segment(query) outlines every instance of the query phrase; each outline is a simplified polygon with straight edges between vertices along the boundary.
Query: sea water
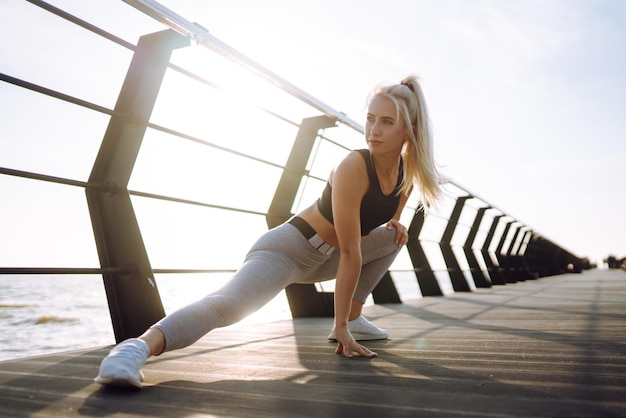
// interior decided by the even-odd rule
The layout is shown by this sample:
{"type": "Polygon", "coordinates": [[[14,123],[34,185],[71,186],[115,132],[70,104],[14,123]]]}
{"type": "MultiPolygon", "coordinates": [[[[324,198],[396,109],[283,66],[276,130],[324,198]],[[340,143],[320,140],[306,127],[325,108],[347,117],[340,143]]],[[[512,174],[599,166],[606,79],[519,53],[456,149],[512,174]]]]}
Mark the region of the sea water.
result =
{"type": "MultiPolygon", "coordinates": [[[[111,345],[115,343],[102,277],[97,275],[49,276],[0,276],[0,361],[38,355],[111,345]]],[[[177,276],[157,277],[157,284],[164,308],[167,313],[194,301],[222,284],[227,278],[189,277],[177,276]]],[[[242,325],[288,319],[291,317],[285,294],[281,292],[278,296],[259,311],[238,323],[242,325]]]]}
{"type": "MultiPolygon", "coordinates": [[[[102,277],[97,275],[48,276],[0,276],[0,361],[54,353],[113,345],[115,341],[102,277]]],[[[195,301],[221,286],[230,278],[230,274],[215,274],[181,274],[157,275],[156,279],[159,292],[166,314],[195,301]]],[[[233,326],[243,326],[292,319],[285,292],[280,292],[275,298],[258,311],[233,326]]],[[[413,273],[394,273],[394,282],[403,301],[422,297],[413,273]]],[[[317,284],[318,290],[334,291],[334,281],[317,284]]],[[[371,305],[374,301],[369,297],[365,305],[371,305]]],[[[329,330],[333,320],[329,318],[329,330]]]]}

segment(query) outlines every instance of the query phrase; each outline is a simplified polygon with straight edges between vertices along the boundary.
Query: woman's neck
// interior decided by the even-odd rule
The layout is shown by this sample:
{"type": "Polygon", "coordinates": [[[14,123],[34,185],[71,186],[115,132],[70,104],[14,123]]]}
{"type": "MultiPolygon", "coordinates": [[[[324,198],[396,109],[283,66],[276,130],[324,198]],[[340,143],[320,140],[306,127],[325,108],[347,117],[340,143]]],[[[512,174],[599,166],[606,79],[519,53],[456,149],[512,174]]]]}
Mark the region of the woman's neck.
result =
{"type": "Polygon", "coordinates": [[[385,174],[389,176],[393,174],[397,175],[397,172],[399,168],[400,161],[400,157],[393,159],[386,159],[382,157],[374,157],[370,152],[370,157],[372,164],[377,172],[377,173],[385,174]]]}

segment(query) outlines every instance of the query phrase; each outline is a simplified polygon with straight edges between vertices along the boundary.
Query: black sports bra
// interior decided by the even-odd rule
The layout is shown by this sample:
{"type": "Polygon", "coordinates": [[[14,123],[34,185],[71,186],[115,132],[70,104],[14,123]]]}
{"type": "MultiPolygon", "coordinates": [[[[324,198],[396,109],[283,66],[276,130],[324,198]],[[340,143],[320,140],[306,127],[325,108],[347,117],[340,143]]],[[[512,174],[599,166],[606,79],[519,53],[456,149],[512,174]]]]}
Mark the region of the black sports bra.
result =
{"type": "MultiPolygon", "coordinates": [[[[400,196],[399,189],[403,179],[403,162],[401,158],[397,184],[393,192],[388,195],[384,195],[381,189],[371,157],[368,149],[357,150],[363,158],[366,164],[369,182],[369,187],[361,202],[360,211],[361,235],[366,236],[374,229],[390,220],[396,212],[400,201],[400,196]]],[[[321,197],[317,200],[317,206],[324,218],[333,224],[332,199],[332,187],[328,181],[321,197]]]]}

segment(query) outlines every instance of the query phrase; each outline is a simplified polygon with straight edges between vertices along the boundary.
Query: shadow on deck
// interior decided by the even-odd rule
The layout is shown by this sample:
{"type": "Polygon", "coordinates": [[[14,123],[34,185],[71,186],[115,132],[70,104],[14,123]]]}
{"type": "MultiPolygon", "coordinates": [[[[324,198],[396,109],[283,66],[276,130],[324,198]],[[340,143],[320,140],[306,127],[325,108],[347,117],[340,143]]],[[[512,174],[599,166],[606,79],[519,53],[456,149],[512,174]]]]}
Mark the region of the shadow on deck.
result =
{"type": "Polygon", "coordinates": [[[392,339],[365,344],[379,353],[378,359],[346,359],[333,353],[334,345],[325,340],[332,320],[314,318],[216,330],[189,348],[151,359],[144,369],[147,384],[142,391],[120,391],[100,387],[92,382],[106,348],[43,356],[0,363],[0,415],[4,417],[101,416],[150,417],[154,416],[181,417],[440,417],[458,416],[537,417],[626,417],[626,275],[623,271],[593,271],[564,275],[439,298],[431,297],[396,305],[368,306],[366,314],[391,333],[392,339]]]}

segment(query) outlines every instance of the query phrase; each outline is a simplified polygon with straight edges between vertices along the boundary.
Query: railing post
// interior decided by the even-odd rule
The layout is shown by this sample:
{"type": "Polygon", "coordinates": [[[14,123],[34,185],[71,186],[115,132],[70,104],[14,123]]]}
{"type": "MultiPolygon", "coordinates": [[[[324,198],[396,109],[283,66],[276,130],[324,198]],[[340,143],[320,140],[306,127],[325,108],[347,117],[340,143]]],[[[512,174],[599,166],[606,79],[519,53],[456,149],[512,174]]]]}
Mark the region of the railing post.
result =
{"type": "Polygon", "coordinates": [[[559,273],[556,261],[556,253],[550,242],[539,235],[535,234],[529,243],[528,250],[532,253],[535,264],[540,277],[544,277],[554,275],[559,273]]]}
{"type": "MultiPolygon", "coordinates": [[[[291,210],[303,177],[307,174],[307,165],[319,130],[335,126],[336,121],[326,116],[319,116],[303,119],[298,132],[266,217],[266,222],[269,228],[273,228],[281,224],[293,216],[291,210]]],[[[290,309],[294,318],[305,317],[320,317],[333,316],[334,312],[333,292],[318,292],[314,284],[295,284],[289,286],[285,289],[290,309]]]]}
{"type": "Polygon", "coordinates": [[[522,271],[527,280],[532,280],[537,279],[538,275],[532,269],[528,260],[527,254],[528,242],[532,236],[532,230],[526,226],[526,229],[520,240],[520,244],[515,255],[519,261],[519,262],[522,267],[522,271]]]}
{"type": "Polygon", "coordinates": [[[471,290],[458,262],[451,245],[451,241],[465,203],[468,200],[474,198],[471,196],[461,196],[458,197],[447,225],[439,244],[447,267],[452,285],[454,290],[467,292],[471,290]]]}
{"type": "Polygon", "coordinates": [[[524,281],[527,279],[523,273],[523,267],[521,264],[519,259],[514,252],[515,245],[518,239],[520,231],[523,227],[523,225],[518,225],[516,228],[506,253],[506,257],[510,266],[511,273],[515,281],[524,281]]]}
{"type": "Polygon", "coordinates": [[[473,249],[473,245],[479,228],[485,213],[491,207],[481,207],[478,211],[475,219],[469,232],[463,247],[464,252],[467,259],[474,282],[477,288],[486,288],[491,287],[491,283],[488,278],[486,278],[479,264],[473,249]]]}
{"type": "Polygon", "coordinates": [[[269,228],[273,228],[281,224],[290,218],[293,214],[291,210],[301,183],[302,179],[307,173],[307,165],[316,139],[320,130],[336,126],[336,121],[326,116],[317,116],[303,119],[299,129],[283,172],[266,216],[266,222],[269,228]]]}
{"type": "Polygon", "coordinates": [[[374,303],[379,304],[402,303],[401,299],[389,271],[387,271],[372,292],[374,303]]]}
{"type": "Polygon", "coordinates": [[[580,273],[584,268],[588,267],[582,260],[565,249],[546,239],[538,235],[534,235],[527,248],[527,253],[531,253],[535,261],[538,271],[540,277],[555,275],[570,272],[580,273]]]}
{"type": "Polygon", "coordinates": [[[430,265],[419,239],[420,234],[425,221],[424,209],[420,209],[415,214],[408,229],[408,239],[407,248],[418,282],[422,296],[443,296],[443,293],[430,265]]]}
{"type": "Polygon", "coordinates": [[[546,276],[546,269],[540,256],[540,251],[539,246],[537,242],[539,238],[534,232],[531,232],[531,235],[526,247],[525,256],[526,261],[530,266],[532,270],[536,273],[538,277],[542,277],[546,276]]]}
{"type": "Polygon", "coordinates": [[[486,238],[481,249],[481,253],[489,274],[492,284],[497,285],[501,285],[506,284],[506,281],[499,266],[494,261],[491,255],[491,251],[489,249],[494,236],[500,219],[506,215],[502,214],[494,217],[486,238]]]}
{"type": "Polygon", "coordinates": [[[503,247],[508,235],[512,224],[517,221],[512,220],[507,223],[495,251],[496,257],[504,276],[507,283],[515,283],[516,281],[515,277],[513,276],[510,263],[505,253],[503,253],[503,247]]]}
{"type": "Polygon", "coordinates": [[[189,40],[170,29],[140,37],[139,41],[117,101],[114,114],[111,118],[88,181],[109,186],[105,189],[86,188],[86,195],[101,266],[108,269],[129,267],[132,272],[128,274],[111,272],[102,274],[115,336],[117,342],[139,335],[155,322],[164,316],[164,311],[127,187],[153,107],[155,102],[173,49],[189,45],[189,40]]]}

